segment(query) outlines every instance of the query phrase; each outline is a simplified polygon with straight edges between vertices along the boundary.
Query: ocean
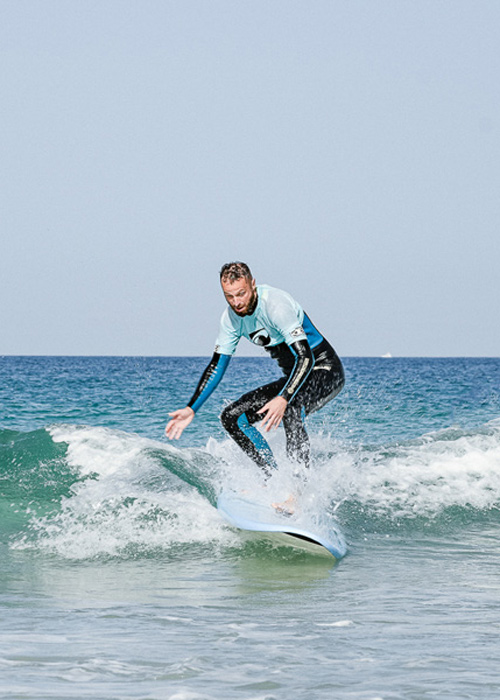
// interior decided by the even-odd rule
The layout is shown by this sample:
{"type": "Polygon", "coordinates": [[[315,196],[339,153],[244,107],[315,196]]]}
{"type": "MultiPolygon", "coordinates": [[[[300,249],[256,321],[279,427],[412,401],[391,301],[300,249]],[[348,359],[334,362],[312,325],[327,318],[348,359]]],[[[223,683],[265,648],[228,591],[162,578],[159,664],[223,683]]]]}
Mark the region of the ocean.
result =
{"type": "MultiPolygon", "coordinates": [[[[178,442],[169,443],[163,435],[168,412],[186,404],[208,358],[114,357],[6,357],[0,357],[0,698],[15,699],[70,698],[158,700],[431,700],[499,699],[500,688],[500,358],[345,358],[346,388],[333,402],[308,420],[314,459],[303,493],[305,508],[322,509],[334,518],[347,543],[347,555],[339,561],[313,556],[229,526],[215,508],[217,495],[227,482],[250,491],[262,488],[259,471],[226,437],[217,417],[223,406],[246,390],[276,378],[278,370],[268,358],[234,358],[222,383],[178,442]]],[[[285,455],[282,429],[269,438],[281,469],[270,481],[269,493],[285,492],[297,482],[285,455]]]]}

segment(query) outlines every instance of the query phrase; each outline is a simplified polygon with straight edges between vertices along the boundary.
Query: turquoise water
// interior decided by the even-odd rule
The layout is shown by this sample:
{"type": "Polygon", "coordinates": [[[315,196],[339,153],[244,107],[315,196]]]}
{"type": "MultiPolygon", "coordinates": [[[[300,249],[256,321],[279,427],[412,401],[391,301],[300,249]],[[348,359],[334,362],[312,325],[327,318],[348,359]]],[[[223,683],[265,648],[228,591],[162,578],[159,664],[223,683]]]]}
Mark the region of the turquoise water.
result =
{"type": "MultiPolygon", "coordinates": [[[[273,364],[265,358],[235,358],[223,383],[178,443],[167,443],[162,436],[167,412],[185,403],[205,363],[204,358],[64,358],[0,357],[0,671],[2,698],[137,698],[151,700],[330,698],[365,700],[499,698],[500,581],[500,359],[346,359],[347,389],[310,421],[314,465],[303,498],[305,507],[325,510],[335,517],[348,543],[348,554],[336,565],[228,527],[213,506],[218,492],[227,483],[260,489],[257,471],[226,438],[217,420],[221,407],[240,392],[277,376],[273,364]]],[[[284,455],[283,435],[278,430],[271,439],[281,467],[269,489],[277,493],[295,483],[284,455]]]]}

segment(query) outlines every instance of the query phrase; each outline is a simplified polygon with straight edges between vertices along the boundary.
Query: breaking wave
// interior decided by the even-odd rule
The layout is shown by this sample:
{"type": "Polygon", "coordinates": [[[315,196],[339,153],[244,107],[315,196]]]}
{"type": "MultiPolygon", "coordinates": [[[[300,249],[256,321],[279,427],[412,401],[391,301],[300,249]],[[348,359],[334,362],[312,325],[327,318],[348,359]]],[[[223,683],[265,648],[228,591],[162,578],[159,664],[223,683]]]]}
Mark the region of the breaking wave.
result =
{"type": "MultiPolygon", "coordinates": [[[[208,549],[213,552],[237,551],[246,545],[242,534],[227,526],[214,507],[222,484],[241,485],[249,489],[262,487],[260,474],[230,441],[209,441],[204,449],[180,449],[166,443],[107,428],[69,425],[59,425],[30,432],[0,431],[0,493],[1,537],[14,549],[29,549],[70,559],[182,555],[186,547],[208,549]]],[[[343,444],[326,435],[313,435],[314,464],[304,485],[293,476],[288,464],[269,481],[269,488],[281,494],[299,486],[304,507],[334,513],[351,542],[367,533],[422,529],[462,528],[473,521],[497,518],[500,505],[500,420],[494,420],[470,432],[456,427],[429,434],[405,443],[355,446],[343,444]]],[[[277,433],[272,446],[282,461],[284,452],[277,433]]]]}

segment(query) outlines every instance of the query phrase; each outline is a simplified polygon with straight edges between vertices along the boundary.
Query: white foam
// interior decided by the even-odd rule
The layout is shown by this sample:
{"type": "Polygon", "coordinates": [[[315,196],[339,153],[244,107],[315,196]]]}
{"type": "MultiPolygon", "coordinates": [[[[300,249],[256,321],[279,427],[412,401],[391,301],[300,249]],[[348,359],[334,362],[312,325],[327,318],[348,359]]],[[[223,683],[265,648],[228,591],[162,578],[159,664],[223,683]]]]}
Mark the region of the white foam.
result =
{"type": "MultiPolygon", "coordinates": [[[[34,519],[33,526],[39,534],[37,547],[70,559],[91,559],[96,557],[143,553],[161,549],[167,550],[179,544],[203,544],[225,540],[225,531],[215,511],[205,499],[195,493],[183,494],[144,494],[140,497],[131,497],[129,504],[117,494],[112,497],[103,494],[99,484],[87,485],[63,504],[62,510],[53,517],[34,519]]],[[[26,539],[23,546],[29,546],[26,539]]]]}
{"type": "Polygon", "coordinates": [[[196,489],[174,479],[173,486],[171,475],[151,454],[151,446],[165,454],[180,454],[176,448],[122,432],[103,428],[66,426],[50,429],[55,442],[64,442],[68,445],[67,462],[85,478],[74,485],[70,496],[63,499],[60,509],[49,516],[32,518],[31,529],[36,535],[35,542],[32,536],[26,536],[14,545],[18,548],[36,546],[70,559],[84,559],[171,548],[176,545],[185,544],[229,543],[234,536],[226,527],[215,509],[196,489]]]}
{"type": "Polygon", "coordinates": [[[184,544],[232,545],[239,541],[237,533],[226,526],[215,509],[197,490],[174,478],[155,454],[184,460],[187,468],[196,469],[199,461],[210,458],[220,470],[216,477],[222,485],[246,489],[254,494],[265,493],[266,500],[283,501],[291,492],[299,495],[301,508],[314,512],[330,511],[345,499],[360,503],[368,513],[401,517],[434,516],[451,506],[467,506],[482,510],[500,507],[500,421],[493,421],[477,431],[450,430],[424,436],[410,444],[367,449],[337,443],[326,435],[312,435],[313,463],[305,483],[294,476],[295,466],[287,462],[283,440],[271,435],[272,446],[281,467],[265,485],[262,473],[231,440],[208,442],[206,451],[184,450],[127,433],[96,427],[63,426],[50,429],[53,440],[68,444],[67,462],[84,478],[75,484],[69,497],[63,500],[60,510],[45,518],[32,517],[31,525],[37,541],[30,535],[17,543],[18,547],[37,546],[66,557],[78,559],[120,555],[131,550],[142,552],[184,544]]]}
{"type": "Polygon", "coordinates": [[[54,442],[59,443],[63,442],[68,445],[66,458],[69,465],[77,469],[83,475],[96,474],[103,475],[109,475],[119,472],[128,472],[137,466],[138,457],[146,448],[156,444],[152,441],[134,434],[130,434],[101,427],[55,426],[48,430],[54,442]]]}
{"type": "Polygon", "coordinates": [[[425,436],[409,445],[392,447],[390,456],[387,446],[370,450],[350,451],[340,448],[338,454],[317,466],[312,477],[312,488],[323,489],[337,500],[344,498],[354,499],[376,512],[390,513],[394,516],[434,515],[451,506],[468,506],[482,510],[500,506],[500,421],[494,421],[478,431],[467,433],[461,430],[447,431],[425,436]]]}
{"type": "Polygon", "coordinates": [[[317,626],[322,627],[346,627],[354,625],[353,621],[349,620],[340,620],[335,622],[327,623],[316,623],[317,626]]]}
{"type": "Polygon", "coordinates": [[[215,697],[204,694],[203,695],[195,692],[189,691],[180,691],[173,694],[174,695],[169,695],[167,700],[214,700],[215,697]]]}

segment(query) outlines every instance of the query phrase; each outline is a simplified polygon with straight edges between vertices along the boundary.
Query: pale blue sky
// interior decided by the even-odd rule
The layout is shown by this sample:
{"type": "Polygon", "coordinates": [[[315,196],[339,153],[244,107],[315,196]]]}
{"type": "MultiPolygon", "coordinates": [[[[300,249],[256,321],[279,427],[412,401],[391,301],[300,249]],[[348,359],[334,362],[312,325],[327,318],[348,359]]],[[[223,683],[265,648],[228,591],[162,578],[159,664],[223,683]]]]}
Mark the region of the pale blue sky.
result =
{"type": "Polygon", "coordinates": [[[217,270],[229,259],[248,261],[258,281],[289,290],[342,355],[500,355],[499,311],[500,209],[500,1],[478,0],[0,0],[0,226],[0,354],[80,354],[211,355],[223,304],[217,270]]]}

